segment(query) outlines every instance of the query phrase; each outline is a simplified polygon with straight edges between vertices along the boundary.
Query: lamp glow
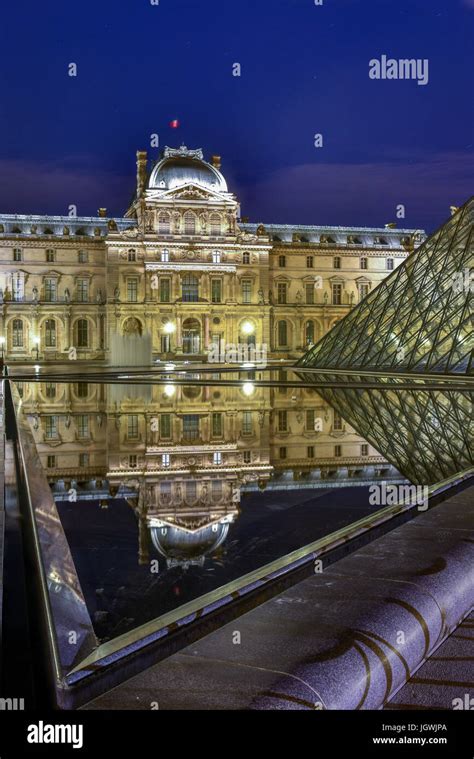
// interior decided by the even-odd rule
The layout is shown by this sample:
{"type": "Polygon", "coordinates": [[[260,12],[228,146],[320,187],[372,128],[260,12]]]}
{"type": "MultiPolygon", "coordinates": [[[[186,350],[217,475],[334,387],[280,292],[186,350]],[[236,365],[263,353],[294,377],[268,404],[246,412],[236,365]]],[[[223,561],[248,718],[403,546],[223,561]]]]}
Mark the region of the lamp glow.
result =
{"type": "Polygon", "coordinates": [[[163,330],[166,334],[170,334],[174,333],[176,329],[176,325],[173,322],[169,321],[163,325],[163,330]]]}
{"type": "Polygon", "coordinates": [[[254,325],[251,321],[247,320],[242,323],[241,328],[242,333],[246,335],[249,335],[254,333],[255,329],[254,325]]]}
{"type": "Polygon", "coordinates": [[[35,337],[33,338],[33,342],[37,347],[40,343],[40,338],[38,337],[35,337]]]}
{"type": "Polygon", "coordinates": [[[172,397],[174,394],[176,389],[174,385],[168,384],[170,385],[165,385],[164,390],[165,395],[168,397],[172,397]]]}
{"type": "Polygon", "coordinates": [[[248,397],[254,394],[255,388],[254,384],[250,382],[245,382],[242,386],[242,392],[248,397]]]}

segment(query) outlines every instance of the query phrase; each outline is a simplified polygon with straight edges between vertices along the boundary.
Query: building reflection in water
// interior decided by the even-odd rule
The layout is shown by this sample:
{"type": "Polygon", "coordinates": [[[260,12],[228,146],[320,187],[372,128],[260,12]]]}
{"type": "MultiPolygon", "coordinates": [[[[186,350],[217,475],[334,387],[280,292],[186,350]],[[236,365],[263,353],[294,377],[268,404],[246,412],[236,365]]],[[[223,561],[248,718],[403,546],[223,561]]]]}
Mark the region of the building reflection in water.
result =
{"type": "MultiPolygon", "coordinates": [[[[95,499],[106,509],[110,497],[126,499],[136,514],[139,527],[139,564],[147,564],[152,558],[158,559],[159,571],[176,566],[202,566],[207,558],[220,556],[231,524],[238,519],[241,495],[270,489],[277,491],[371,483],[378,479],[401,481],[399,473],[377,449],[357,432],[314,390],[301,387],[260,387],[247,380],[236,386],[173,385],[172,379],[168,384],[136,386],[128,393],[126,384],[119,387],[88,383],[28,383],[18,385],[42,462],[56,500],[81,501],[95,499]]],[[[285,372],[274,372],[274,380],[286,380],[285,372]]]]}

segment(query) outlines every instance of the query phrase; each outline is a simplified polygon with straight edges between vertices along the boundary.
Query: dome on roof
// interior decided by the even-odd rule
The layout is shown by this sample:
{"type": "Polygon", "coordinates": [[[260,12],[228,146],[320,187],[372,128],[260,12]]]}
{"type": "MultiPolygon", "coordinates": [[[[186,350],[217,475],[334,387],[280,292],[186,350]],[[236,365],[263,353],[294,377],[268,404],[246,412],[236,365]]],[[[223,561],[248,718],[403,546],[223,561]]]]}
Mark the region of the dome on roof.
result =
{"type": "Polygon", "coordinates": [[[193,184],[213,191],[228,192],[226,181],[219,170],[204,160],[202,150],[188,150],[184,145],[177,149],[165,148],[162,159],[156,164],[150,176],[148,185],[149,189],[172,190],[189,184],[193,184]]]}

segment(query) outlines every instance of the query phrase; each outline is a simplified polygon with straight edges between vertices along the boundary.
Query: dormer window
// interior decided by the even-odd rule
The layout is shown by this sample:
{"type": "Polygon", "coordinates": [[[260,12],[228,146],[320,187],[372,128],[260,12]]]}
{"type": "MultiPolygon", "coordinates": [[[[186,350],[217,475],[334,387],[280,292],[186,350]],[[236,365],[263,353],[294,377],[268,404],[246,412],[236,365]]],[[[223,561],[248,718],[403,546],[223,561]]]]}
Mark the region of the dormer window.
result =
{"type": "Polygon", "coordinates": [[[388,244],[386,238],[382,237],[376,237],[374,243],[381,246],[387,246],[388,244]]]}

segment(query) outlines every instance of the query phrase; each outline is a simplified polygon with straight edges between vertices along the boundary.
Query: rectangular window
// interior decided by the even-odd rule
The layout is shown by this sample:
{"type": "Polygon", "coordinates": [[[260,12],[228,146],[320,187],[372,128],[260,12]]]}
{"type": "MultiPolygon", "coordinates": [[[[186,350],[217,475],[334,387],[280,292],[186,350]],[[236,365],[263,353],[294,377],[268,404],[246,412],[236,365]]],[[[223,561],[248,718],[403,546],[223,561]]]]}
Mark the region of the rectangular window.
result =
{"type": "Polygon", "coordinates": [[[221,303],[222,299],[222,279],[211,279],[211,303],[221,303]]]}
{"type": "Polygon", "coordinates": [[[394,269],[394,259],[392,258],[387,258],[386,261],[386,266],[387,270],[391,270],[390,271],[394,269]]]}
{"type": "Polygon", "coordinates": [[[222,453],[220,452],[214,452],[213,455],[213,463],[214,465],[218,465],[222,464],[222,453]]]}
{"type": "Polygon", "coordinates": [[[162,454],[162,466],[165,467],[165,468],[170,466],[170,454],[166,453],[162,454]]]}
{"type": "Polygon", "coordinates": [[[161,261],[166,263],[169,262],[170,258],[169,250],[168,249],[164,249],[161,253],[161,261]]]}
{"type": "Polygon", "coordinates": [[[306,431],[315,431],[315,412],[312,408],[306,411],[305,427],[306,431]]]}
{"type": "Polygon", "coordinates": [[[286,266],[286,256],[284,255],[280,255],[278,260],[279,262],[279,267],[281,268],[285,268],[286,266]]]}
{"type": "Polygon", "coordinates": [[[137,456],[136,454],[132,454],[130,455],[129,456],[129,468],[136,468],[137,466],[137,456]]]}
{"type": "MultiPolygon", "coordinates": [[[[213,251],[212,254],[212,262],[216,264],[222,263],[221,262],[221,252],[219,251],[213,251]]],[[[220,234],[220,222],[219,224],[219,230],[215,232],[216,234],[220,234]]]]}
{"type": "Polygon", "coordinates": [[[367,270],[368,266],[368,260],[366,257],[362,257],[361,259],[360,257],[360,268],[364,270],[367,270]]]}
{"type": "Polygon", "coordinates": [[[163,213],[159,215],[158,226],[158,230],[159,234],[170,234],[170,217],[168,213],[163,213]]]}
{"type": "Polygon", "coordinates": [[[171,286],[171,282],[169,278],[160,278],[159,282],[160,290],[159,288],[160,302],[162,303],[166,303],[170,301],[171,286]]]}
{"type": "Polygon", "coordinates": [[[283,460],[287,458],[287,448],[285,447],[280,447],[279,450],[279,458],[283,460]]]}
{"type": "Polygon", "coordinates": [[[45,439],[54,439],[58,437],[58,416],[47,416],[45,419],[45,439]]]}
{"type": "Polygon", "coordinates": [[[184,440],[189,441],[193,441],[199,438],[199,415],[183,415],[183,436],[184,440]]]}
{"type": "Polygon", "coordinates": [[[79,466],[82,467],[88,467],[89,465],[89,454],[87,453],[81,453],[79,456],[79,466]]]}
{"type": "Polygon", "coordinates": [[[136,251],[132,250],[128,252],[128,261],[131,262],[135,262],[136,260],[136,251]]]}
{"type": "Polygon", "coordinates": [[[162,335],[161,336],[161,353],[170,353],[171,351],[171,338],[169,334],[164,334],[162,335]]]}
{"type": "Polygon", "coordinates": [[[54,455],[48,455],[47,458],[47,468],[56,468],[56,456],[54,455]]]}
{"type": "Polygon", "coordinates": [[[89,415],[78,415],[76,420],[77,430],[77,434],[79,438],[89,438],[89,415]]]}
{"type": "Polygon", "coordinates": [[[251,458],[251,451],[249,450],[245,450],[247,451],[243,451],[243,463],[246,464],[250,464],[252,459],[251,458]]]}
{"type": "Polygon", "coordinates": [[[332,287],[332,304],[335,305],[341,305],[342,301],[342,284],[333,284],[332,287]]]}
{"type": "Polygon", "coordinates": [[[132,415],[128,415],[127,420],[127,439],[138,439],[138,415],[134,414],[132,415]]]}
{"type": "Polygon", "coordinates": [[[171,439],[171,414],[160,414],[160,420],[159,433],[161,439],[171,439]]]}
{"type": "Polygon", "coordinates": [[[246,251],[244,252],[243,253],[242,260],[243,264],[250,264],[250,253],[246,251]]]}
{"type": "Polygon", "coordinates": [[[307,458],[314,458],[314,446],[308,446],[307,449],[307,458]]]}
{"type": "Polygon", "coordinates": [[[46,250],[46,262],[51,263],[55,262],[56,258],[55,251],[50,249],[48,250],[46,250]]]}
{"type": "Polygon", "coordinates": [[[170,503],[172,494],[171,482],[167,481],[161,481],[160,486],[160,499],[162,503],[170,503]]]}
{"type": "Polygon", "coordinates": [[[138,298],[138,278],[127,278],[127,298],[128,302],[137,302],[138,298]]]}
{"type": "Polygon", "coordinates": [[[341,457],[342,453],[342,449],[341,445],[336,445],[334,448],[334,456],[337,457],[341,457]]]}
{"type": "Polygon", "coordinates": [[[88,387],[89,387],[87,382],[79,382],[77,385],[77,389],[76,393],[79,398],[87,398],[89,392],[88,387]]]}
{"type": "Polygon", "coordinates": [[[286,371],[282,370],[279,370],[278,375],[278,390],[279,394],[286,394],[287,390],[287,388],[281,384],[287,381],[287,375],[286,371]]]}
{"type": "Polygon", "coordinates": [[[213,412],[211,418],[211,431],[212,437],[222,437],[223,433],[223,422],[222,413],[218,412],[213,412]]]}
{"type": "Polygon", "coordinates": [[[252,435],[253,431],[253,427],[252,412],[250,411],[244,411],[242,414],[242,435],[248,435],[246,436],[252,435]]]}
{"type": "Polygon", "coordinates": [[[242,302],[246,304],[251,303],[252,297],[252,284],[251,280],[242,280],[241,286],[242,288],[242,302]]]}
{"type": "Polygon", "coordinates": [[[78,302],[89,302],[89,278],[79,278],[77,281],[77,298],[78,302]]]}
{"type": "Polygon", "coordinates": [[[46,397],[51,399],[56,397],[56,383],[53,383],[49,382],[51,383],[46,383],[45,388],[45,393],[46,397]]]}
{"type": "Polygon", "coordinates": [[[363,456],[367,456],[369,452],[369,448],[368,444],[362,444],[361,447],[361,455],[363,456]]]}
{"type": "Polygon", "coordinates": [[[23,273],[17,272],[12,275],[12,298],[14,302],[19,302],[24,300],[24,290],[25,282],[23,273]]]}
{"type": "Polygon", "coordinates": [[[83,264],[88,262],[89,258],[88,252],[83,250],[79,250],[81,251],[78,251],[78,263],[79,263],[83,264]]]}
{"type": "Polygon", "coordinates": [[[309,268],[313,268],[314,262],[313,256],[307,256],[306,259],[306,267],[309,268]]]}
{"type": "Polygon", "coordinates": [[[286,304],[287,302],[287,284],[285,283],[278,283],[277,288],[277,303],[280,304],[286,304]]]}
{"type": "Polygon", "coordinates": [[[14,248],[16,249],[13,249],[13,260],[14,262],[18,262],[22,261],[22,250],[18,248],[14,248]]]}
{"type": "Polygon", "coordinates": [[[363,284],[359,284],[358,288],[359,290],[359,300],[361,300],[367,296],[369,292],[369,285],[364,283],[363,284]]]}
{"type": "Polygon", "coordinates": [[[334,257],[333,260],[333,268],[336,269],[341,269],[341,258],[339,257],[334,257]]]}
{"type": "Polygon", "coordinates": [[[335,411],[333,413],[333,429],[336,431],[342,431],[343,427],[343,421],[341,416],[339,412],[335,411]]]}
{"type": "Polygon", "coordinates": [[[278,431],[281,432],[287,432],[288,430],[288,418],[287,411],[285,410],[279,410],[278,413],[278,431]]]}
{"type": "Polygon", "coordinates": [[[47,302],[55,302],[57,299],[57,278],[45,278],[44,283],[44,300],[47,302]]]}
{"type": "Polygon", "coordinates": [[[314,285],[315,284],[311,283],[305,285],[306,299],[306,303],[309,304],[314,304],[314,285]]]}

